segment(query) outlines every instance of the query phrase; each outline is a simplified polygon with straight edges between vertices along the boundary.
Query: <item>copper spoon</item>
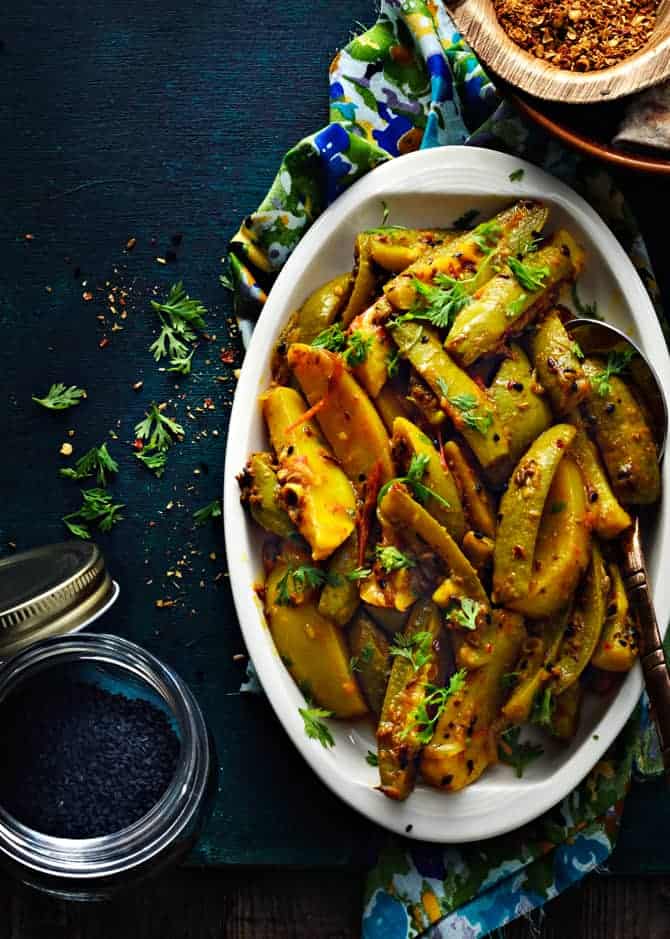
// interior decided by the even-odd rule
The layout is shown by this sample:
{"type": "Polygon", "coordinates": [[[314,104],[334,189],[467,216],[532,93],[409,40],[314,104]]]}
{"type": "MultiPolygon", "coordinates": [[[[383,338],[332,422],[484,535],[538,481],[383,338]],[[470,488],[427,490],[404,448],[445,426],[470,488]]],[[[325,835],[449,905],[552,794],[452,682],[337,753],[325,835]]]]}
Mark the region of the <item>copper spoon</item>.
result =
{"type": "MultiPolygon", "coordinates": [[[[635,515],[633,523],[620,537],[623,578],[639,637],[640,660],[660,744],[666,777],[670,777],[670,677],[649,587],[640,529],[639,517],[635,515]]],[[[662,460],[666,442],[668,423],[668,407],[658,375],[637,345],[617,328],[595,320],[580,318],[567,323],[566,328],[587,354],[605,354],[625,343],[634,349],[637,354],[634,378],[652,417],[657,434],[658,460],[662,460]]]]}

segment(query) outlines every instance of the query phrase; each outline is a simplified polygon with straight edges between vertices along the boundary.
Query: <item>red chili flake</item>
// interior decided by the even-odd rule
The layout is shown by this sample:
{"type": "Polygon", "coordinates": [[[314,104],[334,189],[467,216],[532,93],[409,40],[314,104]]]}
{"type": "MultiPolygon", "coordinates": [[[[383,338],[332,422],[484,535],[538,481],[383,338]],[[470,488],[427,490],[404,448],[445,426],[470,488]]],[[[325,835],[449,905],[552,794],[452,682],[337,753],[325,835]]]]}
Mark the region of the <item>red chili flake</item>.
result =
{"type": "Polygon", "coordinates": [[[556,442],[557,449],[561,449],[561,450],[565,448],[565,443],[563,440],[559,438],[556,442]]]}
{"type": "Polygon", "coordinates": [[[109,345],[110,341],[108,337],[103,337],[98,344],[100,349],[104,349],[105,347],[109,345]]]}
{"type": "Polygon", "coordinates": [[[233,364],[235,360],[235,351],[222,349],[220,355],[220,360],[225,364],[233,364]]]}
{"type": "Polygon", "coordinates": [[[203,407],[206,409],[211,410],[215,410],[215,405],[212,399],[210,398],[206,398],[203,402],[203,407]]]}
{"type": "Polygon", "coordinates": [[[128,239],[128,240],[125,247],[127,251],[132,251],[136,245],[137,241],[136,237],[132,237],[128,239]]]}
{"type": "Polygon", "coordinates": [[[141,451],[144,449],[144,445],[143,441],[139,438],[136,438],[132,445],[134,450],[141,451]]]}
{"type": "Polygon", "coordinates": [[[87,290],[82,293],[82,296],[83,300],[88,302],[93,300],[93,293],[87,290]]]}

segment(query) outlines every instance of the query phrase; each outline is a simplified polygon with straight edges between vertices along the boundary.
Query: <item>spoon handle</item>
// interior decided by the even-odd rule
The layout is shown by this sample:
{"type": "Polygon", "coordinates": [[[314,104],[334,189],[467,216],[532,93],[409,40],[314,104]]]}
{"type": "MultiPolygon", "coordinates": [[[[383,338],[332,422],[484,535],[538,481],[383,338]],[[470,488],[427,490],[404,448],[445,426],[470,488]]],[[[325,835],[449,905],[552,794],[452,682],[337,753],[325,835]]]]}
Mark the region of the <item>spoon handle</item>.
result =
{"type": "Polygon", "coordinates": [[[623,555],[623,578],[639,635],[640,657],[646,688],[652,708],[652,712],[659,737],[666,777],[670,779],[670,677],[661,638],[649,590],[645,560],[641,542],[639,519],[635,518],[634,525],[622,535],[621,544],[623,555]]]}

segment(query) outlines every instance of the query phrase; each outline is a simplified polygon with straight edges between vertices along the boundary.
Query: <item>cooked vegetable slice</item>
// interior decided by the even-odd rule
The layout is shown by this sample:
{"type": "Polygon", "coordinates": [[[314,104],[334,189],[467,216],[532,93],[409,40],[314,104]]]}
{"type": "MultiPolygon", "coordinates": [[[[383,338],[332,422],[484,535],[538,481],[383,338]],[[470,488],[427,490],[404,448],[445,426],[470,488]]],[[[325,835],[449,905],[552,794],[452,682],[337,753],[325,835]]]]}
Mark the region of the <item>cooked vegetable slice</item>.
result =
{"type": "Polygon", "coordinates": [[[379,394],[375,399],[375,405],[389,433],[392,434],[394,421],[398,417],[411,418],[410,406],[404,394],[396,387],[394,383],[389,381],[384,385],[379,394]]]}
{"type": "Polygon", "coordinates": [[[630,670],[635,662],[639,651],[635,627],[630,611],[628,598],[620,569],[616,563],[609,563],[608,568],[610,580],[610,591],[607,603],[605,625],[599,642],[590,662],[598,668],[613,672],[625,672],[630,670]]]}
{"type": "Polygon", "coordinates": [[[352,665],[371,711],[376,717],[380,716],[389,678],[390,670],[389,642],[383,632],[365,612],[359,611],[355,616],[348,634],[352,665]]]}
{"type": "Polygon", "coordinates": [[[344,366],[340,357],[326,350],[298,343],[291,346],[288,352],[288,364],[297,379],[311,406],[315,408],[316,419],[342,467],[355,485],[360,485],[369,475],[375,463],[380,463],[382,483],[394,476],[389,437],[380,416],[365,392],[344,366]]]}
{"type": "Polygon", "coordinates": [[[380,267],[392,273],[400,273],[426,253],[442,245],[450,243],[462,233],[455,231],[440,229],[414,229],[389,226],[385,228],[374,229],[368,232],[370,256],[380,267]]]}
{"type": "Polygon", "coordinates": [[[591,562],[573,613],[561,644],[557,660],[552,669],[552,690],[554,694],[559,695],[576,682],[588,664],[600,638],[606,615],[609,580],[598,544],[593,542],[591,562]]]}
{"type": "Polygon", "coordinates": [[[390,306],[385,299],[381,298],[372,306],[356,317],[350,324],[349,335],[358,334],[360,342],[365,344],[366,352],[365,357],[353,366],[354,375],[373,398],[377,397],[388,378],[388,363],[394,353],[394,347],[383,324],[388,317],[390,306]]]}
{"type": "Polygon", "coordinates": [[[454,596],[466,596],[488,605],[488,599],[475,570],[450,535],[423,507],[413,500],[403,485],[398,483],[392,483],[380,501],[379,512],[381,518],[402,533],[406,539],[417,537],[424,543],[432,548],[445,565],[454,586],[454,596]]]}
{"type": "Polygon", "coordinates": [[[243,471],[238,477],[241,493],[241,502],[248,507],[254,520],[267,530],[285,538],[296,530],[286,511],[280,502],[280,486],[273,464],[273,458],[270,453],[260,452],[251,454],[243,471]]]}
{"type": "Polygon", "coordinates": [[[563,607],[576,588],[579,581],[590,560],[590,537],[591,529],[582,474],[570,455],[566,455],[558,465],[546,500],[535,547],[533,561],[533,571],[527,594],[510,603],[510,607],[532,618],[543,618],[553,615],[563,607]]]}
{"type": "Polygon", "coordinates": [[[571,455],[580,468],[586,487],[588,507],[591,515],[594,532],[603,539],[613,539],[632,524],[631,517],[619,503],[612,490],[596,446],[586,433],[583,420],[579,412],[575,411],[568,415],[567,420],[578,429],[571,447],[571,455]]]}
{"type": "Polygon", "coordinates": [[[463,538],[462,547],[463,552],[480,574],[489,564],[492,561],[494,549],[494,541],[480,532],[469,530],[463,538]]]}
{"type": "Polygon", "coordinates": [[[530,361],[521,347],[515,343],[510,346],[510,355],[502,363],[495,376],[491,386],[490,393],[500,420],[507,430],[510,458],[517,461],[528,447],[552,422],[552,413],[546,398],[542,393],[542,388],[536,380],[530,361]]]}
{"type": "Polygon", "coordinates": [[[517,334],[542,312],[548,308],[555,299],[558,287],[563,283],[574,279],[583,264],[583,252],[566,231],[559,231],[547,246],[534,253],[526,255],[522,262],[510,257],[509,265],[480,288],[471,300],[457,316],[446,341],[447,350],[463,365],[469,366],[482,356],[498,351],[509,336],[517,334]]]}
{"type": "Polygon", "coordinates": [[[295,681],[312,700],[338,717],[349,718],[363,715],[367,709],[350,667],[350,657],[342,632],[334,622],[320,614],[313,603],[309,602],[296,606],[279,602],[278,587],[282,579],[290,572],[291,548],[287,547],[282,552],[266,581],[265,608],[268,624],[278,652],[295,681]]]}
{"type": "Polygon", "coordinates": [[[563,693],[557,696],[552,695],[551,699],[553,707],[549,727],[551,734],[559,739],[567,742],[575,736],[578,729],[582,696],[582,689],[579,682],[575,682],[563,693]]]}
{"type": "Polygon", "coordinates": [[[464,506],[469,524],[476,533],[492,538],[495,534],[496,523],[493,502],[483,483],[457,443],[453,441],[448,441],[443,448],[444,457],[459,487],[462,502],[464,506]]]}
{"type": "Polygon", "coordinates": [[[548,393],[556,413],[565,416],[589,395],[590,383],[584,372],[578,348],[568,334],[557,312],[552,310],[539,325],[532,339],[532,356],[539,380],[548,393]]]}
{"type": "Polygon", "coordinates": [[[489,471],[495,470],[507,458],[509,450],[505,431],[496,413],[493,402],[484,390],[464,371],[457,365],[443,349],[438,335],[433,329],[408,322],[391,327],[391,333],[400,350],[440,399],[441,406],[468,443],[482,466],[489,471]]]}
{"type": "Polygon", "coordinates": [[[323,439],[314,421],[310,419],[302,398],[293,388],[273,386],[262,396],[262,408],[279,464],[278,479],[281,487],[280,498],[293,523],[311,546],[313,560],[326,559],[351,533],[354,527],[356,504],[354,490],[323,439]]]}
{"type": "MultiPolygon", "coordinates": [[[[656,502],[660,495],[660,474],[655,440],[642,408],[623,379],[613,374],[608,377],[606,392],[592,391],[585,406],[587,426],[593,431],[614,491],[618,499],[625,504],[650,504],[656,502]]],[[[605,361],[587,358],[583,364],[585,373],[593,385],[597,378],[605,369],[605,361]]]]}
{"type": "Polygon", "coordinates": [[[428,511],[442,524],[457,542],[461,541],[465,532],[465,521],[459,493],[449,468],[441,462],[440,456],[430,439],[417,427],[405,418],[399,417],[394,422],[392,442],[392,451],[395,464],[406,471],[414,457],[423,460],[423,471],[420,482],[439,498],[428,495],[423,503],[428,511]]]}
{"type": "Polygon", "coordinates": [[[534,554],[545,502],[557,468],[575,434],[575,428],[567,424],[558,424],[545,431],[531,446],[513,471],[506,491],[503,495],[500,503],[494,557],[493,598],[496,603],[509,603],[522,600],[528,593],[533,573],[534,554]]]}
{"type": "Polygon", "coordinates": [[[458,791],[476,780],[489,764],[497,761],[497,745],[496,720],[507,692],[502,679],[514,666],[526,634],[521,615],[500,609],[493,612],[488,635],[488,651],[486,659],[481,666],[468,672],[464,689],[449,700],[439,720],[432,740],[423,750],[420,766],[423,778],[430,784],[449,791],[458,791]]]}
{"type": "Polygon", "coordinates": [[[349,537],[331,556],[328,563],[328,580],[322,590],[318,605],[319,612],[333,620],[340,625],[346,624],[354,614],[360,602],[358,586],[358,581],[351,576],[357,570],[358,556],[358,540],[355,530],[349,537]]]}
{"type": "Polygon", "coordinates": [[[342,313],[342,322],[346,326],[357,316],[366,309],[376,295],[378,282],[377,273],[374,268],[370,247],[370,236],[364,231],[357,236],[354,248],[354,258],[353,283],[347,304],[342,313]]]}
{"type": "Polygon", "coordinates": [[[381,790],[388,797],[397,800],[406,800],[414,785],[421,744],[414,714],[427,695],[427,685],[441,683],[444,676],[443,644],[445,639],[439,611],[432,603],[417,602],[413,609],[406,631],[397,637],[390,651],[393,655],[393,663],[377,730],[378,750],[381,790]]]}

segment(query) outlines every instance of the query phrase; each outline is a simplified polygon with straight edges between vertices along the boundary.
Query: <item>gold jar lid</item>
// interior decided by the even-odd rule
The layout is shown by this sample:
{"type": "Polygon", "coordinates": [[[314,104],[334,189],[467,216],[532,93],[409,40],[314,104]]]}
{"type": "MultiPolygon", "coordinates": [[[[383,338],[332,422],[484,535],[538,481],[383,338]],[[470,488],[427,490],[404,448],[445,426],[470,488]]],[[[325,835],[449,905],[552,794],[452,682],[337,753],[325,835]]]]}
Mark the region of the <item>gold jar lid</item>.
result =
{"type": "Polygon", "coordinates": [[[118,597],[119,587],[110,577],[99,548],[94,543],[73,541],[44,546],[10,556],[0,560],[0,659],[5,659],[41,639],[76,632],[84,628],[109,608],[118,597]]]}

